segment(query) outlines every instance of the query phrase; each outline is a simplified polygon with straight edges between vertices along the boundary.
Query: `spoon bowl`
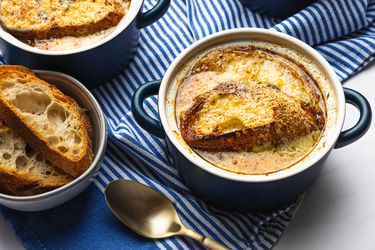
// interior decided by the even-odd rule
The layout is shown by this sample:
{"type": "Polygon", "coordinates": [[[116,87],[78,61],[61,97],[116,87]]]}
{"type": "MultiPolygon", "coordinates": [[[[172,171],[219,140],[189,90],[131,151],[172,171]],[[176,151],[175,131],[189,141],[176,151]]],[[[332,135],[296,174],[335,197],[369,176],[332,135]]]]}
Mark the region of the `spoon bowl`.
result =
{"type": "Polygon", "coordinates": [[[131,229],[137,233],[147,238],[158,239],[179,235],[186,236],[201,242],[205,246],[211,249],[223,250],[228,248],[215,240],[201,235],[185,227],[182,223],[171,201],[165,196],[151,188],[142,184],[128,180],[117,180],[110,183],[105,190],[105,198],[110,209],[116,217],[131,229]]]}
{"type": "Polygon", "coordinates": [[[175,235],[181,228],[179,224],[180,220],[175,209],[170,200],[153,189],[138,183],[126,180],[118,180],[109,184],[105,191],[105,195],[108,205],[117,218],[134,231],[143,236],[150,238],[163,238],[175,235]]]}

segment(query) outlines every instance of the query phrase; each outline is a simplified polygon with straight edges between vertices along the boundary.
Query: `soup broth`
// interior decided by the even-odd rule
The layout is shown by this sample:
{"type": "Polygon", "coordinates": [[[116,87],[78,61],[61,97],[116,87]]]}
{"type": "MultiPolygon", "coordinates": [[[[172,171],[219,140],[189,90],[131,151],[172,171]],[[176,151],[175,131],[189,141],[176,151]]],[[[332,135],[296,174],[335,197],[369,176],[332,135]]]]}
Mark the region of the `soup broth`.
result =
{"type": "MultiPolygon", "coordinates": [[[[327,112],[325,102],[326,97],[322,93],[314,77],[317,74],[324,74],[320,72],[311,72],[293,58],[289,58],[288,53],[283,54],[276,50],[277,45],[257,42],[247,44],[222,46],[209,50],[190,61],[180,72],[176,80],[178,87],[175,103],[175,118],[179,129],[181,130],[181,119],[196,103],[198,99],[225,83],[238,84],[249,90],[257,89],[261,85],[270,86],[278,91],[276,92],[304,106],[311,107],[313,113],[319,121],[319,126],[307,133],[298,133],[294,136],[255,144],[247,148],[218,146],[219,150],[214,148],[190,147],[202,158],[216,166],[225,170],[241,174],[268,174],[288,168],[300,161],[314,149],[324,130],[327,112]]],[[[223,107],[223,114],[215,112],[209,113],[210,117],[206,120],[230,122],[229,131],[235,133],[230,143],[235,145],[240,139],[237,129],[244,129],[240,111],[244,107],[226,103],[223,107]],[[233,125],[234,121],[240,120],[240,125],[233,125]]],[[[222,122],[213,129],[211,134],[201,138],[215,137],[218,127],[223,128],[222,122]]],[[[320,84],[328,84],[320,81],[327,80],[323,77],[319,77],[320,84]]],[[[266,106],[258,110],[267,110],[266,106]]],[[[266,114],[259,116],[261,120],[266,114]]],[[[202,146],[208,144],[202,142],[202,146]]],[[[248,112],[243,115],[249,116],[248,112]]]]}

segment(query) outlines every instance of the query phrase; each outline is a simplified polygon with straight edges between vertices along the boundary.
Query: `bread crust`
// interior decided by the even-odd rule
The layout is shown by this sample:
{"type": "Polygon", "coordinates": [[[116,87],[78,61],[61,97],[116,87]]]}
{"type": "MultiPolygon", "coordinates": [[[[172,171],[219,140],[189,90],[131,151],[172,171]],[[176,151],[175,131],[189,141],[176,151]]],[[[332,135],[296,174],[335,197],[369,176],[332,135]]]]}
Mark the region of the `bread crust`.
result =
{"type": "Polygon", "coordinates": [[[109,12],[104,18],[95,22],[91,22],[85,23],[81,25],[73,25],[69,24],[63,25],[59,25],[56,20],[51,22],[47,27],[40,29],[31,29],[28,27],[24,27],[16,29],[13,27],[9,27],[3,19],[0,15],[0,22],[2,26],[8,32],[18,38],[22,40],[37,40],[53,38],[59,38],[67,36],[86,36],[95,33],[99,31],[104,30],[117,25],[125,15],[124,11],[121,6],[117,1],[108,0],[103,3],[113,6],[113,11],[109,12]]]}
{"type": "Polygon", "coordinates": [[[295,107],[304,111],[305,118],[300,117],[301,110],[297,116],[297,111],[291,112],[290,116],[284,114],[285,112],[287,103],[276,104],[271,111],[276,119],[270,123],[250,128],[245,128],[241,130],[236,130],[225,134],[219,124],[210,134],[203,134],[193,128],[198,122],[199,113],[210,97],[220,97],[228,95],[238,96],[246,101],[246,95],[254,96],[260,94],[261,98],[263,94],[262,91],[272,94],[280,92],[276,87],[271,85],[261,86],[257,89],[250,89],[239,83],[233,83],[229,82],[220,84],[212,90],[196,97],[193,105],[185,112],[181,114],[180,121],[180,127],[181,135],[188,145],[194,148],[209,151],[232,151],[251,150],[252,147],[268,143],[276,145],[283,140],[287,140],[300,135],[304,135],[323,128],[325,123],[322,111],[313,109],[307,103],[301,103],[301,108],[295,107]],[[304,118],[299,121],[298,118],[304,118]]]}
{"type": "Polygon", "coordinates": [[[64,180],[52,182],[43,182],[35,178],[31,178],[30,176],[23,175],[19,173],[14,172],[10,173],[2,170],[0,165],[0,190],[1,192],[9,195],[24,196],[40,194],[54,189],[64,185],[68,183],[72,180],[64,180]]]}
{"type": "Polygon", "coordinates": [[[51,164],[44,159],[40,157],[39,153],[31,150],[28,146],[26,142],[22,140],[19,136],[6,125],[0,116],[0,192],[12,195],[34,195],[48,191],[64,185],[72,181],[74,178],[57,169],[51,164]],[[31,170],[36,167],[35,171],[31,170]]]}
{"type": "MultiPolygon", "coordinates": [[[[3,98],[1,91],[0,92],[0,115],[8,126],[15,131],[36,151],[41,152],[43,156],[53,164],[72,176],[77,177],[87,170],[91,163],[93,154],[92,154],[90,134],[91,128],[87,115],[82,112],[76,102],[71,98],[66,96],[54,86],[36,77],[36,75],[30,70],[22,66],[1,65],[0,68],[0,90],[2,87],[3,83],[2,79],[6,79],[15,75],[26,78],[38,82],[42,87],[47,88],[53,93],[53,97],[64,101],[67,105],[73,109],[69,112],[78,112],[82,127],[82,131],[84,135],[83,146],[85,153],[76,159],[69,158],[58,150],[50,146],[44,136],[34,129],[19,115],[17,110],[3,98]]],[[[28,82],[22,83],[27,84],[28,82]]]]}

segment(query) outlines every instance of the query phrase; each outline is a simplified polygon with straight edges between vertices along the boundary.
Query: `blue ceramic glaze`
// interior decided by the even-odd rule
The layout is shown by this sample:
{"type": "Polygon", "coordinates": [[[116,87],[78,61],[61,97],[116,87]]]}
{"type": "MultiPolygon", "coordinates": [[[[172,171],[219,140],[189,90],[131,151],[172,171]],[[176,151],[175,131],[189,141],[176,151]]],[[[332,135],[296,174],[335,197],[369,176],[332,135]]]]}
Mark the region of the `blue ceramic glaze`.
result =
{"type": "Polygon", "coordinates": [[[164,138],[165,134],[160,121],[153,118],[148,115],[143,106],[144,100],[149,97],[158,93],[161,84],[160,79],[156,81],[150,82],[139,87],[133,96],[131,106],[135,120],[147,131],[160,138],[164,138]]]}
{"type": "Polygon", "coordinates": [[[255,212],[262,211],[262,212],[276,210],[288,205],[294,201],[311,185],[318,175],[323,166],[328,154],[327,155],[305,171],[287,178],[275,181],[267,182],[240,182],[222,178],[212,174],[193,164],[177,150],[167,137],[166,140],[168,152],[173,159],[174,165],[186,185],[199,197],[210,205],[227,211],[244,212],[251,211],[255,212]]]}
{"type": "Polygon", "coordinates": [[[346,100],[346,102],[351,104],[355,106],[359,110],[360,114],[360,118],[355,126],[352,128],[342,132],[341,133],[335,146],[335,148],[340,148],[350,144],[357,140],[365,134],[368,130],[371,124],[372,118],[372,113],[370,104],[364,96],[358,92],[354,90],[343,87],[346,100]]]}

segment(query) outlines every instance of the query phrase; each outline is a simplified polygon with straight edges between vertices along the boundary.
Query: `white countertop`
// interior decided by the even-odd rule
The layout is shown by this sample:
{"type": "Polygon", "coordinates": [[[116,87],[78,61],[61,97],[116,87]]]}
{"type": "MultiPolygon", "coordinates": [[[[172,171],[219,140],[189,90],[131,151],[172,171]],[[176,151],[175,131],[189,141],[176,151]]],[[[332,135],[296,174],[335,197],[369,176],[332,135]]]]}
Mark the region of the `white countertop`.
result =
{"type": "MultiPolygon", "coordinates": [[[[375,229],[375,63],[373,63],[345,82],[344,86],[355,89],[364,95],[369,101],[373,110],[372,126],[364,137],[358,141],[346,147],[334,150],[328,159],[319,177],[310,189],[303,203],[274,250],[295,250],[299,249],[314,250],[336,249],[345,250],[354,249],[358,250],[367,249],[375,249],[375,239],[374,235],[375,229]]],[[[353,125],[358,117],[357,111],[351,106],[347,105],[348,109],[345,123],[345,127],[353,125]]]]}
{"type": "MultiPolygon", "coordinates": [[[[310,189],[295,217],[274,249],[279,250],[303,250],[354,249],[358,250],[367,249],[375,249],[375,239],[374,235],[375,225],[375,119],[373,114],[373,125],[364,137],[359,141],[344,148],[334,150],[329,158],[318,179],[310,189]]],[[[352,88],[360,92],[367,97],[375,112],[375,63],[372,64],[346,82],[343,86],[352,88]]],[[[8,225],[0,217],[0,250],[12,250],[23,249],[8,225]]],[[[356,109],[348,105],[347,117],[345,127],[349,127],[355,123],[358,116],[356,109]]]]}

